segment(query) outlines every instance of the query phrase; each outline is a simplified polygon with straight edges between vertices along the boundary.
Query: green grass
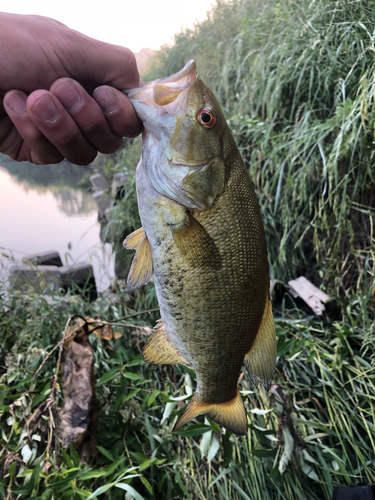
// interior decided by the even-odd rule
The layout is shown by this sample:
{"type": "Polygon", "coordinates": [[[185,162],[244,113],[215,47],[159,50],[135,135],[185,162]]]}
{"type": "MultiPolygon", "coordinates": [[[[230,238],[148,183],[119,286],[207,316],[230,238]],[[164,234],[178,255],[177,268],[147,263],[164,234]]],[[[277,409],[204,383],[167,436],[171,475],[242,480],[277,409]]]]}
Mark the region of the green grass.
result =
{"type": "Polygon", "coordinates": [[[318,272],[324,285],[332,293],[348,296],[360,290],[364,292],[374,278],[374,205],[375,201],[374,136],[374,41],[375,13],[373,2],[364,0],[337,0],[267,2],[252,0],[217,4],[210,18],[195,28],[176,35],[175,45],[162,51],[150,76],[164,76],[178,70],[192,57],[196,60],[199,74],[219,98],[255,185],[264,218],[272,275],[285,281],[303,273],[316,282],[318,272]]]}
{"type": "Polygon", "coordinates": [[[2,297],[0,313],[1,348],[0,359],[0,394],[1,462],[8,461],[0,485],[0,494],[16,498],[70,499],[93,498],[124,499],[124,487],[134,498],[239,499],[263,500],[304,498],[331,499],[333,488],[355,484],[360,481],[375,483],[375,416],[374,407],[375,359],[373,347],[375,333],[372,322],[364,317],[355,302],[348,303],[344,320],[330,325],[303,315],[300,311],[295,310],[277,319],[278,359],[274,383],[269,394],[250,385],[246,373],[239,386],[248,409],[249,433],[240,439],[201,416],[175,435],[170,431],[183,405],[190,399],[195,383],[195,372],[184,366],[150,366],[141,360],[140,349],[146,340],[148,331],[139,327],[152,327],[159,314],[155,312],[126,317],[156,304],[148,300],[152,283],[134,300],[129,301],[127,294],[118,290],[122,304],[118,305],[102,300],[89,304],[72,295],[65,311],[51,306],[40,296],[31,296],[29,300],[16,292],[2,297]],[[57,433],[58,411],[62,404],[60,374],[54,405],[47,405],[57,361],[56,355],[50,356],[37,376],[34,387],[31,383],[36,370],[59,341],[68,316],[75,313],[114,322],[123,336],[115,341],[104,341],[91,334],[95,365],[94,370],[99,411],[98,454],[89,464],[81,463],[75,449],[61,450],[57,433]],[[26,464],[16,460],[25,460],[25,451],[32,456],[26,464]],[[39,410],[38,419],[30,419],[39,410]]]}

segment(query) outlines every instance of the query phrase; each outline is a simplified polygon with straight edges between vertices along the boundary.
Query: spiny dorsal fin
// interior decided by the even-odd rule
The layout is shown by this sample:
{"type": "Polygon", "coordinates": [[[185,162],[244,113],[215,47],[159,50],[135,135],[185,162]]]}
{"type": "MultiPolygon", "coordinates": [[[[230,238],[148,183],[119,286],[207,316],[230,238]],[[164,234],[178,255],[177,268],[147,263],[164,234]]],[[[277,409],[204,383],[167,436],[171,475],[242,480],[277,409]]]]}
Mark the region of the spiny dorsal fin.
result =
{"type": "Polygon", "coordinates": [[[159,320],[150,339],[148,341],[143,349],[142,354],[144,361],[153,364],[189,364],[167,337],[165,328],[163,322],[159,320]]]}
{"type": "Polygon", "coordinates": [[[220,269],[221,265],[221,257],[215,243],[211,237],[199,222],[187,211],[185,219],[181,223],[172,225],[170,226],[172,230],[175,243],[184,257],[188,259],[194,267],[211,267],[214,269],[220,269]]]}
{"type": "Polygon", "coordinates": [[[237,435],[245,435],[247,432],[247,418],[242,399],[238,390],[237,392],[237,396],[228,402],[214,404],[206,403],[197,400],[195,395],[188,404],[174,426],[173,431],[177,431],[186,423],[192,419],[200,415],[205,414],[220,425],[237,435]]]}
{"type": "Polygon", "coordinates": [[[127,236],[123,243],[123,246],[128,249],[137,249],[139,244],[143,237],[145,233],[142,226],[140,228],[136,230],[127,236]]]}
{"type": "Polygon", "coordinates": [[[252,381],[256,386],[259,380],[267,390],[270,387],[275,367],[276,359],[276,341],[274,320],[272,312],[272,305],[270,299],[267,298],[262,320],[254,342],[249,352],[246,354],[245,359],[250,375],[252,381]]]}
{"type": "Polygon", "coordinates": [[[153,266],[151,248],[147,237],[142,228],[141,228],[128,236],[125,241],[127,248],[135,248],[137,249],[128,275],[127,282],[129,288],[132,289],[145,284],[149,282],[153,274],[153,266]],[[141,229],[142,229],[142,233],[136,234],[141,229]]]}

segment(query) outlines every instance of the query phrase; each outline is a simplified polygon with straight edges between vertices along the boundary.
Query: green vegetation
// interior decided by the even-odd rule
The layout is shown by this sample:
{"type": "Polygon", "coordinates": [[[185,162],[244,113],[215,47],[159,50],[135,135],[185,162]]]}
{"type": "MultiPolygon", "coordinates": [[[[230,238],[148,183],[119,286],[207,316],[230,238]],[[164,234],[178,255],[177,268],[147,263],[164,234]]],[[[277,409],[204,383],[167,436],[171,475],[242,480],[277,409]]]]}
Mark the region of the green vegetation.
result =
{"type": "MultiPolygon", "coordinates": [[[[0,286],[0,411],[1,451],[0,498],[81,499],[90,498],[240,500],[332,500],[333,489],[364,481],[375,484],[375,351],[375,234],[375,171],[373,164],[374,121],[373,117],[375,12],[372,1],[326,0],[291,2],[244,0],[218,4],[205,22],[176,36],[176,45],[160,51],[149,78],[166,76],[180,69],[191,57],[196,60],[200,75],[219,97],[252,176],[262,208],[273,277],[285,281],[303,274],[335,297],[340,306],[340,319],[330,323],[308,316],[296,308],[289,296],[274,304],[278,342],[278,361],[271,393],[252,387],[246,374],[239,383],[249,415],[249,435],[239,439],[202,417],[176,434],[170,433],[174,422],[194,390],[194,372],[185,366],[150,366],[141,361],[140,350],[158,316],[152,283],[130,296],[118,286],[115,302],[103,298],[90,304],[72,295],[62,308],[60,298],[53,307],[38,295],[24,296],[0,286]],[[98,454],[87,464],[81,463],[75,449],[61,450],[57,433],[58,411],[62,404],[60,374],[55,394],[51,393],[58,360],[51,352],[61,339],[68,317],[73,314],[114,322],[122,337],[107,342],[91,334],[98,405],[98,454]],[[43,359],[45,364],[32,380],[43,359]]],[[[138,139],[102,168],[128,172],[130,179],[125,198],[117,203],[107,226],[103,228],[103,238],[114,243],[118,269],[125,276],[133,255],[120,247],[125,236],[139,225],[134,187],[134,171],[141,147],[138,139]]]]}
{"type": "Polygon", "coordinates": [[[246,376],[241,380],[240,388],[249,411],[249,432],[246,437],[237,438],[203,417],[176,434],[170,433],[173,423],[194,390],[194,372],[183,366],[150,366],[141,361],[140,348],[157,316],[156,312],[130,316],[156,306],[145,287],[136,299],[129,300],[127,294],[118,290],[120,306],[103,299],[91,305],[72,295],[65,310],[50,306],[39,296],[24,297],[17,292],[7,297],[3,294],[0,312],[1,350],[0,399],[3,477],[0,483],[0,495],[10,498],[57,499],[124,498],[124,489],[132,495],[125,498],[248,499],[305,499],[307,490],[311,499],[331,499],[333,488],[363,481],[375,483],[374,444],[375,435],[373,335],[363,335],[371,330],[371,320],[365,321],[357,302],[348,303],[346,320],[329,326],[311,318],[292,320],[285,316],[277,322],[278,356],[277,372],[270,395],[251,387],[246,376]],[[98,455],[89,465],[81,463],[75,449],[62,450],[57,436],[58,410],[62,403],[60,385],[51,403],[51,389],[57,361],[55,355],[46,357],[59,342],[68,317],[75,313],[93,317],[97,315],[117,324],[115,329],[124,335],[115,341],[104,341],[91,334],[94,357],[94,369],[99,410],[98,455]],[[33,383],[33,377],[42,360],[46,362],[33,383]]]}
{"type": "Polygon", "coordinates": [[[252,0],[227,4],[219,3],[208,20],[192,31],[188,30],[176,36],[176,45],[161,52],[158,67],[151,76],[169,75],[178,70],[192,57],[196,60],[199,74],[212,89],[221,102],[254,181],[264,217],[271,266],[274,278],[285,280],[302,273],[314,280],[318,272],[329,290],[346,295],[367,289],[374,274],[374,233],[373,224],[375,196],[374,142],[374,39],[375,13],[373,2],[364,0],[337,0],[266,2],[252,0]]]}

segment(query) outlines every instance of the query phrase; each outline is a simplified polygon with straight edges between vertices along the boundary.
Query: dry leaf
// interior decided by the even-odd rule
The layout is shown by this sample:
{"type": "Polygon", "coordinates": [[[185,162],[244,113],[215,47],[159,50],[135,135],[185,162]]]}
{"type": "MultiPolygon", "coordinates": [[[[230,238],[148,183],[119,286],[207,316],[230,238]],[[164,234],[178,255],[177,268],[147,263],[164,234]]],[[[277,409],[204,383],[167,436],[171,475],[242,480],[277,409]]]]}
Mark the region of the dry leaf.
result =
{"type": "MultiPolygon", "coordinates": [[[[91,345],[88,339],[87,328],[82,328],[72,337],[67,339],[64,345],[62,371],[63,381],[62,385],[63,401],[60,422],[60,434],[62,438],[62,444],[66,448],[71,442],[78,452],[82,460],[88,462],[96,453],[97,413],[96,397],[94,389],[93,360],[93,353],[91,345]]],[[[77,320],[77,326],[82,326],[87,324],[82,320],[77,320]]]]}

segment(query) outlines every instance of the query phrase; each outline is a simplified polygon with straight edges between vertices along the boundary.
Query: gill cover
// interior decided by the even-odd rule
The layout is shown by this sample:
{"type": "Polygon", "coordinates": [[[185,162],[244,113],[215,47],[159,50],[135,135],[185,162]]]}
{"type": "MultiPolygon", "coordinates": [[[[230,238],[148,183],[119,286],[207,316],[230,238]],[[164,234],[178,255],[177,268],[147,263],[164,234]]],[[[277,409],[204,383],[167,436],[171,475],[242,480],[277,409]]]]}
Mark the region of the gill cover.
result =
{"type": "Polygon", "coordinates": [[[223,158],[223,136],[227,127],[224,117],[214,96],[199,78],[194,61],[189,61],[181,71],[169,77],[151,82],[140,88],[125,91],[132,103],[145,128],[143,143],[142,167],[150,184],[160,195],[165,196],[187,207],[203,210],[211,206],[219,193],[223,190],[226,176],[223,158]],[[209,128],[201,118],[203,109],[206,115],[214,116],[209,128]]]}

